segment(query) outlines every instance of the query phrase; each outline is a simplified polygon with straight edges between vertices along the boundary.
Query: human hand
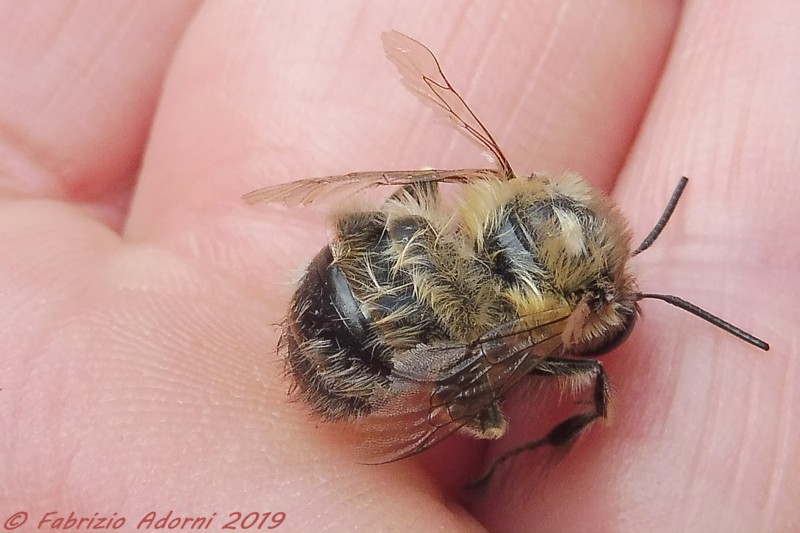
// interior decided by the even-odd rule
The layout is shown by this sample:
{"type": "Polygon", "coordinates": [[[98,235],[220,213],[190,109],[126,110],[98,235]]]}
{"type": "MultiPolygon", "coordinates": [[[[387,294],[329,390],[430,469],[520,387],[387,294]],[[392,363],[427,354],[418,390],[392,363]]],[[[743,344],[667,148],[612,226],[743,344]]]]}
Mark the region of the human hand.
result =
{"type": "Polygon", "coordinates": [[[284,530],[470,530],[482,523],[493,530],[792,530],[800,523],[794,479],[800,471],[794,327],[799,292],[793,277],[797,154],[794,52],[793,6],[611,5],[511,2],[454,8],[452,4],[252,3],[237,12],[225,4],[172,3],[139,6],[56,3],[64,11],[44,13],[9,5],[0,14],[4,37],[2,98],[4,203],[0,209],[0,283],[5,321],[0,389],[0,512],[3,520],[17,510],[126,516],[129,528],[148,511],[214,518],[217,529],[231,512],[285,512],[284,530]],[[275,355],[276,327],[287,307],[292,276],[325,241],[324,213],[247,207],[239,197],[254,188],[299,178],[374,169],[484,166],[481,154],[457,132],[437,126],[431,112],[405,91],[381,50],[380,32],[402,30],[433,49],[454,84],[494,134],[517,171],[574,169],[615,198],[639,238],[647,233],[680,175],[690,175],[689,189],[657,245],[635,260],[643,290],[678,293],[771,342],[767,355],[685,313],[651,300],[629,342],[603,359],[615,389],[613,423],[595,425],[554,462],[548,449],[514,458],[482,494],[465,493],[460,487],[493,456],[547,431],[535,406],[511,398],[509,436],[491,444],[454,437],[415,458],[384,466],[360,466],[335,429],[316,423],[287,398],[281,363],[275,355]]]}

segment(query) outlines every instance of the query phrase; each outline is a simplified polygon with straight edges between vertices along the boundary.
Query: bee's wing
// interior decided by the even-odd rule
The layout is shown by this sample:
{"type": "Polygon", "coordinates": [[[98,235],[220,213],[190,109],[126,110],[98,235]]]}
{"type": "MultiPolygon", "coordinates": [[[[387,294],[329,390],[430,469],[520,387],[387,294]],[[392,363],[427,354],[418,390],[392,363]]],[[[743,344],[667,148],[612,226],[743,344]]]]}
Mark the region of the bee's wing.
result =
{"type": "Polygon", "coordinates": [[[384,48],[388,57],[397,67],[402,77],[402,81],[405,86],[420,97],[424,103],[446,113],[447,117],[462,131],[484,148],[489,150],[506,180],[514,177],[511,166],[491,134],[453,87],[444,74],[438,60],[428,48],[414,39],[396,31],[383,33],[384,48]]]}
{"type": "Polygon", "coordinates": [[[502,400],[511,387],[547,358],[557,354],[563,346],[562,335],[571,310],[564,307],[541,313],[534,321],[520,319],[500,326],[472,343],[420,346],[402,353],[395,358],[390,387],[385,400],[358,425],[359,444],[365,463],[384,463],[414,455],[439,442],[466,425],[487,408],[502,400]]]}
{"type": "Polygon", "coordinates": [[[431,169],[423,170],[357,172],[343,175],[310,178],[259,189],[246,194],[242,198],[249,204],[265,202],[272,203],[281,203],[289,206],[306,205],[325,195],[340,195],[356,193],[365,189],[382,185],[401,186],[418,183],[440,182],[449,183],[464,183],[481,179],[504,179],[497,169],[466,169],[444,170],[431,169]]]}

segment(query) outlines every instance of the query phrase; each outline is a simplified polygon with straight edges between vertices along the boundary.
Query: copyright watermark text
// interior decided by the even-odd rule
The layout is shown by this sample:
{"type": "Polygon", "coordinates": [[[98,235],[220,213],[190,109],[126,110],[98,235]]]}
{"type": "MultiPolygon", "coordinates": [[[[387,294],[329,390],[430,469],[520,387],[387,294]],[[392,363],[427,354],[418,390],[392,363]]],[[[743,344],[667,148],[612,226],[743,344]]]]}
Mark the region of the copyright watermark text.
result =
{"type": "Polygon", "coordinates": [[[257,531],[272,530],[281,526],[286,518],[286,512],[243,512],[235,511],[222,514],[215,512],[204,515],[182,515],[171,510],[163,512],[151,511],[135,516],[124,516],[117,512],[105,513],[96,512],[90,515],[71,512],[66,513],[53,510],[35,516],[23,510],[1,518],[3,531],[13,531],[23,527],[20,531],[49,531],[53,530],[66,531],[140,530],[145,531],[201,531],[208,530],[257,531]]]}

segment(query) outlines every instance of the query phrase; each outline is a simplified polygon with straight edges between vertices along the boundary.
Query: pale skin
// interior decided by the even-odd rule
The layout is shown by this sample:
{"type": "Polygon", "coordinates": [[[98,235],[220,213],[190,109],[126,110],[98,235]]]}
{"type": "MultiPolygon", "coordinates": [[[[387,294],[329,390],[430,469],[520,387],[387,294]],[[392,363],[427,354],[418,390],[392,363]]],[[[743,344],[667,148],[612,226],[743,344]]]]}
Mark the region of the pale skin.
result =
{"type": "Polygon", "coordinates": [[[797,238],[800,105],[796,96],[798,34],[787,21],[798,20],[800,8],[788,2],[701,5],[629,2],[610,5],[508,2],[468,7],[352,3],[254,3],[231,10],[226,4],[146,3],[140,6],[55,1],[49,10],[9,4],[1,9],[0,170],[3,198],[0,208],[0,346],[0,519],[25,510],[33,521],[48,511],[125,516],[130,526],[148,511],[193,516],[216,514],[219,528],[231,512],[285,512],[284,531],[400,530],[786,531],[800,528],[800,450],[798,337],[797,238]],[[517,172],[575,170],[613,197],[628,218],[637,241],[648,232],[681,174],[692,180],[661,240],[634,261],[643,291],[677,293],[771,342],[767,354],[661,302],[642,302],[645,314],[625,346],[602,358],[614,388],[613,421],[594,425],[567,451],[541,450],[515,458],[482,494],[460,488],[499,452],[546,433],[548,426],[524,393],[509,399],[510,435],[492,444],[454,437],[417,457],[386,466],[358,466],[343,429],[327,428],[287,399],[275,328],[289,301],[292,279],[325,241],[324,210],[245,206],[239,197],[252,189],[294,179],[362,170],[487,165],[477,149],[404,90],[381,49],[380,32],[402,30],[433,49],[451,80],[495,136],[517,172]]]}

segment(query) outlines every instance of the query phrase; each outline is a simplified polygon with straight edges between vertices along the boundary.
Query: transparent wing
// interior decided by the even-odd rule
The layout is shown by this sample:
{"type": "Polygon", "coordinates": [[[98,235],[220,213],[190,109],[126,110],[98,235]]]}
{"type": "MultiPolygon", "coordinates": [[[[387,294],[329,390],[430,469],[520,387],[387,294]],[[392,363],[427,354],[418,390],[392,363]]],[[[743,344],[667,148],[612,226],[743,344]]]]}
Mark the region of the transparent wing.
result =
{"type": "Polygon", "coordinates": [[[384,49],[389,60],[395,64],[401,74],[403,84],[418,96],[428,105],[445,112],[448,118],[453,122],[472,139],[491,152],[506,179],[512,179],[514,175],[511,166],[493,137],[446,78],[437,59],[429,49],[414,39],[395,30],[383,34],[384,49]]]}
{"type": "Polygon", "coordinates": [[[371,464],[389,462],[416,454],[439,442],[474,420],[485,409],[501,401],[512,387],[545,359],[561,353],[562,337],[571,309],[564,307],[541,313],[534,319],[519,319],[498,327],[470,344],[420,346],[395,357],[390,389],[375,411],[358,424],[359,442],[363,462],[371,464]]]}
{"type": "Polygon", "coordinates": [[[271,203],[281,203],[288,206],[307,205],[324,196],[337,196],[356,193],[365,189],[382,185],[401,186],[417,183],[435,182],[452,183],[463,183],[483,179],[504,179],[497,169],[465,169],[443,170],[424,170],[376,171],[370,172],[356,172],[344,175],[319,177],[300,180],[259,189],[246,194],[242,198],[249,204],[266,202],[271,203]]]}

